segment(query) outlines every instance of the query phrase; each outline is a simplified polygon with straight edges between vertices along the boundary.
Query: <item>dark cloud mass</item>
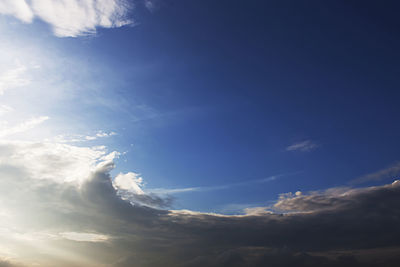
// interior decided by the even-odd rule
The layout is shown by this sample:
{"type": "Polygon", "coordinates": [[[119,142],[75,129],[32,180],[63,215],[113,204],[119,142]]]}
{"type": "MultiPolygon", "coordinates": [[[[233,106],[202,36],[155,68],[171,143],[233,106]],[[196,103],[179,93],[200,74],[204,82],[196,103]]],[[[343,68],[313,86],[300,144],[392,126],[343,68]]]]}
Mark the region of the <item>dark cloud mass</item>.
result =
{"type": "MultiPolygon", "coordinates": [[[[272,213],[262,212],[251,215],[230,216],[182,211],[160,210],[140,205],[135,205],[122,199],[113,187],[109,173],[111,166],[105,164],[80,186],[43,180],[31,180],[23,170],[18,171],[3,165],[1,182],[2,206],[14,211],[12,225],[1,226],[16,232],[12,235],[0,235],[1,241],[21,251],[18,260],[24,264],[31,262],[39,263],[43,266],[400,266],[400,181],[382,186],[357,189],[339,188],[304,194],[283,194],[274,206],[265,208],[281,211],[272,213]],[[66,232],[95,234],[105,236],[104,240],[74,240],[59,236],[66,232]],[[17,234],[24,234],[24,238],[13,238],[17,234]],[[30,233],[31,238],[25,238],[30,233]]],[[[0,266],[14,266],[8,261],[0,261],[0,266]]]]}

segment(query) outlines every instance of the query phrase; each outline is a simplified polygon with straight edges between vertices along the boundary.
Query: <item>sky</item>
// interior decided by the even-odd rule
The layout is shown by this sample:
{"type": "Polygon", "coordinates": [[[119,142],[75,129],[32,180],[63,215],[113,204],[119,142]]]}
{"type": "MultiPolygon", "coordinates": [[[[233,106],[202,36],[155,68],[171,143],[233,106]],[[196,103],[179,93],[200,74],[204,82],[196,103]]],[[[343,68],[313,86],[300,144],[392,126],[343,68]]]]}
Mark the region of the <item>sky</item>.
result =
{"type": "Polygon", "coordinates": [[[400,43],[398,10],[400,6],[396,1],[327,1],[127,0],[0,0],[0,266],[332,266],[398,266],[400,251],[400,195],[399,116],[400,83],[399,76],[400,43]]]}

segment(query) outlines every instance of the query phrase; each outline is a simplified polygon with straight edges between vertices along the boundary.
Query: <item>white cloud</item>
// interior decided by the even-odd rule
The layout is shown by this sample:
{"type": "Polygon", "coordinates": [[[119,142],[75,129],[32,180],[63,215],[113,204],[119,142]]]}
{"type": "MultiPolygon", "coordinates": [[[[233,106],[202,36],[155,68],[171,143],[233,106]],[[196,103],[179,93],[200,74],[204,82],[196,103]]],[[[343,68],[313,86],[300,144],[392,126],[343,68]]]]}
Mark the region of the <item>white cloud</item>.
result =
{"type": "Polygon", "coordinates": [[[33,0],[29,1],[23,0],[5,0],[0,3],[0,13],[14,16],[24,22],[29,23],[36,17],[46,22],[52,26],[54,34],[59,37],[74,37],[96,33],[96,27],[113,28],[133,23],[127,17],[130,6],[126,1],[122,0],[33,0]]]}
{"type": "Polygon", "coordinates": [[[121,173],[116,176],[113,182],[113,184],[116,189],[120,189],[130,191],[136,194],[144,194],[143,190],[141,188],[143,185],[143,180],[138,173],[129,172],[125,174],[121,173]]]}
{"type": "Polygon", "coordinates": [[[291,145],[286,148],[287,151],[300,151],[305,152],[310,151],[318,147],[319,146],[310,140],[306,140],[301,142],[295,143],[291,145]]]}

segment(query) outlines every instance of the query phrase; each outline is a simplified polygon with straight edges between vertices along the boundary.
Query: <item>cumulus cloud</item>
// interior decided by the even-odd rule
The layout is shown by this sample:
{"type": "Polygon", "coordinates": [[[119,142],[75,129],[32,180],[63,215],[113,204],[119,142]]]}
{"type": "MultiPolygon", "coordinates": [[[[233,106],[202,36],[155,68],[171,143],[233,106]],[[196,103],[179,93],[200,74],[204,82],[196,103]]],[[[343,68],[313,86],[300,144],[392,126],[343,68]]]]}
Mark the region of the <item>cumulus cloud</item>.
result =
{"type": "Polygon", "coordinates": [[[0,14],[11,15],[26,23],[31,23],[36,17],[46,22],[52,26],[54,34],[59,37],[74,37],[96,33],[96,27],[111,28],[124,26],[132,23],[132,20],[128,18],[128,13],[131,6],[127,1],[123,0],[29,0],[2,0],[0,3],[0,14]]]}
{"type": "Polygon", "coordinates": [[[283,194],[273,206],[248,209],[246,214],[236,216],[197,212],[161,209],[142,204],[148,200],[139,199],[142,195],[154,200],[143,189],[141,176],[133,172],[118,175],[114,178],[110,175],[117,153],[107,153],[105,148],[79,147],[65,144],[21,142],[3,142],[0,151],[0,244],[7,244],[7,252],[1,249],[1,257],[17,262],[47,266],[243,266],[397,266],[400,253],[400,182],[379,186],[354,189],[350,188],[334,188],[322,191],[283,194]],[[120,192],[130,192],[131,197],[120,192]]]}
{"type": "Polygon", "coordinates": [[[310,140],[306,140],[301,142],[295,143],[291,145],[286,148],[287,151],[298,151],[307,152],[312,150],[318,147],[319,146],[310,140]]]}

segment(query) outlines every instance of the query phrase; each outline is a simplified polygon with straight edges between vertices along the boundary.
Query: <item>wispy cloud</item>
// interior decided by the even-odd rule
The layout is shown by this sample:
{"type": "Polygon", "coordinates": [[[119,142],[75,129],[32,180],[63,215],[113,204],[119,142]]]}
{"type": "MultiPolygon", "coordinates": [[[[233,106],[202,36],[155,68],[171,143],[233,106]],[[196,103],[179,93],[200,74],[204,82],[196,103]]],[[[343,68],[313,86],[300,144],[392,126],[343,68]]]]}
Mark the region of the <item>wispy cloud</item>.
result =
{"type": "Polygon", "coordinates": [[[128,19],[128,13],[131,6],[128,1],[122,0],[33,0],[29,1],[25,0],[2,0],[0,3],[0,14],[11,15],[26,23],[31,23],[36,17],[46,22],[52,26],[54,34],[59,37],[74,37],[96,33],[96,27],[112,28],[119,27],[132,23],[132,19],[128,19]]]}
{"type": "Polygon", "coordinates": [[[117,135],[117,133],[112,131],[111,132],[99,131],[96,133],[91,135],[73,134],[64,134],[55,136],[52,141],[54,141],[60,143],[79,143],[84,142],[97,140],[101,138],[105,138],[117,135]]]}
{"type": "Polygon", "coordinates": [[[100,234],[94,233],[71,232],[70,232],[63,232],[59,234],[62,237],[69,240],[81,242],[104,242],[108,240],[109,238],[108,236],[100,234]]]}
{"type": "Polygon", "coordinates": [[[151,12],[153,12],[156,7],[155,6],[154,2],[151,0],[144,0],[144,4],[147,9],[151,12]]]}
{"type": "Polygon", "coordinates": [[[286,148],[287,151],[298,151],[307,152],[312,150],[318,147],[318,145],[312,141],[310,140],[306,140],[304,141],[295,143],[287,147],[286,148]]]}
{"type": "Polygon", "coordinates": [[[398,162],[386,168],[380,170],[376,172],[365,175],[355,179],[350,182],[350,184],[359,184],[367,182],[376,181],[380,181],[386,179],[396,179],[400,178],[400,162],[398,162]]]}
{"type": "Polygon", "coordinates": [[[41,117],[36,117],[23,122],[17,125],[13,126],[8,126],[8,123],[2,127],[0,127],[0,137],[4,137],[19,133],[24,132],[33,128],[40,124],[49,119],[49,117],[47,116],[39,116],[41,117]]]}
{"type": "Polygon", "coordinates": [[[261,179],[251,180],[243,182],[231,183],[223,185],[211,186],[188,187],[182,188],[160,188],[148,189],[147,191],[152,193],[164,195],[191,192],[203,192],[221,190],[229,189],[234,187],[245,186],[264,183],[273,181],[283,176],[287,175],[289,174],[280,174],[282,175],[277,175],[268,177],[261,179]]]}

